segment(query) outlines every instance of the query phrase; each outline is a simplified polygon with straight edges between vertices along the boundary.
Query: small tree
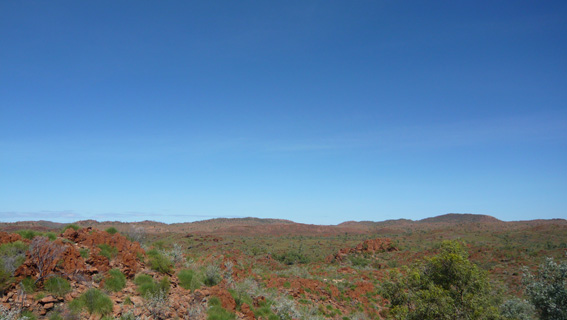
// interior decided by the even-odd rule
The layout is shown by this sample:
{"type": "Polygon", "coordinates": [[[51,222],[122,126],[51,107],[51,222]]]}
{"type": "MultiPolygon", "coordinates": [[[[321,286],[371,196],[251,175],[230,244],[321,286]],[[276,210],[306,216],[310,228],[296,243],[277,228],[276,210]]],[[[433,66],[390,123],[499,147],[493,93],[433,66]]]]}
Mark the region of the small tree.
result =
{"type": "Polygon", "coordinates": [[[3,295],[3,291],[7,285],[11,283],[13,279],[12,277],[16,269],[25,261],[26,253],[28,245],[20,241],[16,241],[11,243],[7,243],[0,245],[0,296],[3,295]]]}
{"type": "Polygon", "coordinates": [[[506,320],[530,320],[535,319],[534,314],[534,306],[530,303],[528,301],[517,298],[513,298],[508,300],[500,306],[500,310],[502,317],[506,320]]]}
{"type": "Polygon", "coordinates": [[[105,230],[105,231],[110,234],[112,235],[117,233],[119,231],[114,227],[110,227],[105,230]]]}
{"type": "Polygon", "coordinates": [[[552,258],[547,258],[544,263],[540,265],[538,270],[535,275],[531,273],[525,268],[523,282],[526,287],[525,292],[531,302],[542,320],[567,319],[567,260],[557,264],[552,258]]]}
{"type": "Polygon", "coordinates": [[[458,320],[463,319],[471,320],[498,319],[498,310],[491,300],[491,289],[485,272],[481,270],[473,263],[468,260],[468,254],[458,242],[444,241],[441,247],[441,251],[438,255],[407,271],[405,275],[396,272],[392,276],[392,281],[386,282],[383,286],[383,295],[390,300],[391,308],[391,313],[396,319],[421,320],[433,319],[437,320],[444,319],[458,320]]]}
{"type": "Polygon", "coordinates": [[[32,262],[38,268],[38,277],[35,282],[37,283],[41,281],[52,272],[57,262],[66,248],[63,244],[49,241],[47,237],[35,237],[30,245],[29,256],[32,262]]]}
{"type": "Polygon", "coordinates": [[[141,243],[144,241],[146,234],[145,230],[143,226],[136,226],[132,225],[127,233],[127,234],[131,241],[135,241],[141,243]]]}

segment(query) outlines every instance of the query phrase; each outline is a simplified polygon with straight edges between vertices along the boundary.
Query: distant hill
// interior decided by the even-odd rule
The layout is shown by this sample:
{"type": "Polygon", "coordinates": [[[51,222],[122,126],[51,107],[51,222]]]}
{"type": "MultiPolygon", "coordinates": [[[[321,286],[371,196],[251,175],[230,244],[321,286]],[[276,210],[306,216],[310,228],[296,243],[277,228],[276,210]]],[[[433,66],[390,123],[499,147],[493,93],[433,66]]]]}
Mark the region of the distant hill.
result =
{"type": "MultiPolygon", "coordinates": [[[[188,234],[235,235],[329,235],[352,234],[400,234],[417,230],[426,230],[441,229],[452,225],[464,228],[475,227],[502,229],[523,228],[527,226],[536,227],[542,225],[567,225],[567,221],[563,219],[538,220],[505,222],[488,215],[451,213],[416,221],[405,219],[378,221],[348,221],[335,225],[318,225],[304,224],[282,219],[244,218],[220,218],[191,222],[169,224],[153,221],[131,222],[83,220],[74,223],[82,227],[92,227],[102,230],[113,227],[125,234],[142,231],[148,234],[175,233],[188,234]]],[[[59,231],[65,224],[46,221],[23,221],[12,223],[0,223],[0,231],[13,231],[23,229],[31,229],[41,231],[59,231]]]]}
{"type": "Polygon", "coordinates": [[[420,223],[501,223],[502,221],[491,216],[486,215],[463,213],[465,214],[455,213],[451,213],[433,217],[424,219],[417,221],[420,223]]]}

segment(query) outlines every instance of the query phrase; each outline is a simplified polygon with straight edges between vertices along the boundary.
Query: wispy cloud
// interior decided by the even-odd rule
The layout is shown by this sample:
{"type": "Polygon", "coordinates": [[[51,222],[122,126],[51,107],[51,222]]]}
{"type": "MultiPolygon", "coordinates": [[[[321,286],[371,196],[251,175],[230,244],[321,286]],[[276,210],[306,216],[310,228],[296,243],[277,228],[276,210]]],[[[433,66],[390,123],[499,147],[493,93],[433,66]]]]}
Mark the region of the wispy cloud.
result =
{"type": "Polygon", "coordinates": [[[519,117],[497,118],[478,120],[469,120],[435,124],[424,124],[409,126],[399,126],[379,128],[372,132],[359,136],[360,145],[391,149],[419,150],[424,149],[436,149],[457,147],[507,144],[511,143],[516,144],[558,142],[563,142],[567,140],[567,121],[565,117],[539,116],[535,117],[519,117]]]}
{"type": "Polygon", "coordinates": [[[146,220],[157,221],[168,223],[190,222],[194,221],[218,218],[241,218],[246,217],[241,215],[188,214],[166,214],[159,212],[143,212],[139,211],[119,212],[91,213],[86,213],[80,214],[72,210],[58,211],[53,211],[44,210],[40,211],[28,211],[24,212],[12,211],[6,211],[0,212],[0,222],[36,221],[41,220],[64,223],[69,223],[84,220],[110,221],[133,222],[137,222],[146,220]]]}
{"type": "Polygon", "coordinates": [[[5,152],[4,160],[33,159],[57,161],[75,160],[80,161],[157,161],[174,157],[189,158],[196,158],[239,153],[287,153],[304,153],[338,151],[351,152],[358,149],[414,150],[511,143],[531,143],[565,141],[567,137],[567,117],[563,114],[550,115],[523,116],[457,121],[442,123],[424,123],[413,125],[394,124],[371,128],[366,128],[353,132],[339,133],[329,136],[309,136],[284,139],[274,139],[262,136],[201,138],[179,137],[166,136],[111,139],[99,139],[93,138],[85,140],[66,138],[37,141],[0,141],[0,146],[5,152]]]}
{"type": "Polygon", "coordinates": [[[83,216],[71,210],[54,211],[52,210],[43,210],[41,211],[27,211],[23,212],[17,211],[0,211],[0,221],[5,222],[29,221],[36,220],[45,220],[55,222],[70,222],[84,219],[83,216]]]}

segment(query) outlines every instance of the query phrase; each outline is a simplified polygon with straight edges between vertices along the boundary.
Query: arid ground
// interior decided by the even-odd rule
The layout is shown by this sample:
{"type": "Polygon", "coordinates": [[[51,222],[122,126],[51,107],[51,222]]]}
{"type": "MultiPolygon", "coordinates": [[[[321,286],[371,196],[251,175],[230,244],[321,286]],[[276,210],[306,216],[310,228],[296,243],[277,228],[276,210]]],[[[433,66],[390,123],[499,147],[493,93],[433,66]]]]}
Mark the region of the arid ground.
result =
{"type": "Polygon", "coordinates": [[[389,301],[384,297],[382,285],[393,270],[401,271],[436,254],[443,241],[454,240],[463,245],[470,261],[487,273],[492,289],[502,299],[523,296],[523,267],[534,270],[548,257],[563,261],[567,247],[567,221],[562,219],[504,222],[489,216],[466,214],[449,214],[417,221],[405,220],[349,222],[328,226],[300,224],[285,220],[248,218],[240,219],[216,219],[190,223],[169,224],[147,221],[133,223],[85,221],[63,224],[44,221],[32,221],[0,224],[0,251],[3,269],[0,301],[6,314],[18,312],[31,318],[60,319],[306,319],[380,319],[389,318],[389,301]]]}

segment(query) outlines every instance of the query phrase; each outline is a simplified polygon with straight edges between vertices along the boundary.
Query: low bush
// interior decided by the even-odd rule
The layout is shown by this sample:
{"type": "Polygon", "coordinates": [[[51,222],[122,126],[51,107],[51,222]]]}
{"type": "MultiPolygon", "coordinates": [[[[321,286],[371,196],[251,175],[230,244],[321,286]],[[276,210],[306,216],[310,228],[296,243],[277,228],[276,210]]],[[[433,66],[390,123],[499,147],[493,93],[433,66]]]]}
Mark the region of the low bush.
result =
{"type": "Polygon", "coordinates": [[[140,274],[135,277],[134,282],[137,286],[139,286],[146,283],[150,283],[153,282],[153,278],[149,275],[145,274],[140,274]]]}
{"type": "Polygon", "coordinates": [[[0,295],[2,294],[4,289],[10,284],[12,283],[13,279],[12,277],[14,272],[25,260],[27,250],[29,246],[21,241],[16,241],[11,243],[7,243],[0,245],[0,295]]]}
{"type": "Polygon", "coordinates": [[[24,291],[24,292],[29,294],[34,292],[36,288],[35,280],[29,276],[25,278],[20,282],[21,287],[24,291]]]}
{"type": "Polygon", "coordinates": [[[99,255],[105,256],[106,257],[110,260],[112,260],[117,255],[118,251],[116,247],[111,246],[107,244],[101,244],[97,246],[102,250],[100,250],[99,255]]]}
{"type": "Polygon", "coordinates": [[[48,319],[51,320],[62,320],[64,319],[61,314],[62,313],[55,311],[57,312],[53,312],[50,314],[48,319]]]}
{"type": "Polygon", "coordinates": [[[526,295],[534,307],[541,320],[567,319],[567,261],[556,262],[553,258],[546,258],[534,275],[526,267],[524,270],[523,284],[526,286],[525,291],[526,295]]]}
{"type": "Polygon", "coordinates": [[[23,310],[20,315],[21,318],[19,319],[32,320],[36,320],[38,319],[37,315],[36,315],[31,311],[27,310],[23,310]]]}
{"type": "Polygon", "coordinates": [[[230,312],[223,308],[222,308],[220,300],[216,297],[214,297],[209,300],[209,308],[207,312],[207,320],[231,320],[236,319],[236,315],[235,314],[230,312]]]}
{"type": "Polygon", "coordinates": [[[16,231],[16,233],[23,237],[22,238],[26,239],[31,240],[35,237],[42,234],[43,233],[32,230],[18,230],[20,231],[16,231]]]}
{"type": "Polygon", "coordinates": [[[179,271],[178,276],[179,281],[179,285],[184,288],[190,290],[195,276],[195,272],[193,270],[189,269],[184,269],[179,271]]]}
{"type": "Polygon", "coordinates": [[[71,287],[68,281],[62,277],[56,276],[55,277],[51,277],[46,280],[44,284],[44,286],[45,290],[54,295],[61,296],[63,296],[71,291],[71,287]]]}
{"type": "Polygon", "coordinates": [[[177,243],[174,243],[172,249],[167,252],[168,256],[170,256],[173,261],[174,265],[175,264],[182,262],[184,259],[184,254],[183,247],[177,243]]]}
{"type": "Polygon", "coordinates": [[[84,293],[79,297],[74,300],[69,304],[69,308],[76,311],[80,311],[86,309],[89,314],[98,314],[103,316],[111,313],[113,308],[113,302],[107,295],[96,289],[92,288],[84,293]]]}
{"type": "Polygon", "coordinates": [[[15,309],[16,308],[9,310],[2,304],[0,304],[0,319],[5,320],[16,320],[20,319],[19,314],[20,313],[19,310],[15,310],[15,309]]]}
{"type": "Polygon", "coordinates": [[[57,236],[54,232],[48,232],[45,234],[50,241],[52,241],[56,240],[57,236]]]}
{"type": "Polygon", "coordinates": [[[501,305],[500,309],[500,313],[502,317],[506,320],[530,320],[535,318],[535,311],[534,306],[529,303],[528,301],[517,298],[514,298],[507,301],[501,305]]]}
{"type": "Polygon", "coordinates": [[[149,261],[150,267],[154,270],[163,273],[171,273],[173,269],[173,262],[166,256],[155,249],[151,249],[153,250],[148,251],[149,261]]]}
{"type": "Polygon", "coordinates": [[[70,225],[66,225],[62,230],[62,234],[63,233],[68,229],[70,228],[76,231],[80,229],[80,227],[78,225],[74,224],[68,224],[70,225]]]}
{"type": "Polygon", "coordinates": [[[132,312],[133,311],[130,311],[126,313],[121,315],[119,319],[120,320],[135,320],[139,319],[139,318],[135,316],[132,312]]]}
{"type": "Polygon", "coordinates": [[[119,231],[114,227],[110,227],[105,230],[105,231],[110,234],[112,235],[117,233],[119,231]]]}
{"type": "Polygon", "coordinates": [[[365,267],[369,265],[370,263],[370,261],[363,256],[359,256],[355,255],[350,257],[349,258],[349,259],[353,266],[358,267],[365,267]]]}
{"type": "Polygon", "coordinates": [[[137,276],[134,281],[138,288],[139,293],[146,298],[153,296],[160,293],[167,294],[170,289],[170,283],[169,278],[165,277],[158,282],[154,280],[151,276],[142,274],[137,276]]]}
{"type": "Polygon", "coordinates": [[[278,255],[277,253],[273,254],[274,259],[275,259],[287,265],[291,265],[300,263],[303,264],[307,263],[311,260],[309,258],[299,251],[295,250],[290,250],[278,255]]]}
{"type": "Polygon", "coordinates": [[[220,268],[218,266],[214,265],[208,265],[205,270],[204,275],[204,279],[203,281],[206,286],[213,286],[219,283],[222,279],[220,272],[220,268]]]}
{"type": "Polygon", "coordinates": [[[145,298],[146,300],[145,308],[148,310],[153,319],[166,319],[167,317],[166,315],[169,308],[167,293],[163,291],[156,291],[158,292],[148,294],[145,298]]]}
{"type": "Polygon", "coordinates": [[[104,279],[104,288],[110,291],[117,292],[121,291],[124,288],[126,284],[126,278],[124,274],[118,269],[113,269],[108,272],[108,276],[104,279]]]}

